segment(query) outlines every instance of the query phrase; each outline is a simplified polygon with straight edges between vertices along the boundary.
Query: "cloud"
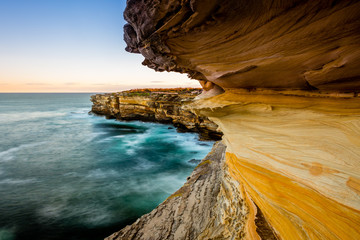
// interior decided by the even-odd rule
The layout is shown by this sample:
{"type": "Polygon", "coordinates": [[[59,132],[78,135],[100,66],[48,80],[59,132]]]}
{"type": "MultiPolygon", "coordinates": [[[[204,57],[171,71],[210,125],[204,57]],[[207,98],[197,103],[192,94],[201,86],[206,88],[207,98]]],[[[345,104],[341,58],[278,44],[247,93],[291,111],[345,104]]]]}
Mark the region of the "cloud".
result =
{"type": "Polygon", "coordinates": [[[67,85],[77,85],[79,83],[75,82],[68,82],[63,84],[67,85]]]}

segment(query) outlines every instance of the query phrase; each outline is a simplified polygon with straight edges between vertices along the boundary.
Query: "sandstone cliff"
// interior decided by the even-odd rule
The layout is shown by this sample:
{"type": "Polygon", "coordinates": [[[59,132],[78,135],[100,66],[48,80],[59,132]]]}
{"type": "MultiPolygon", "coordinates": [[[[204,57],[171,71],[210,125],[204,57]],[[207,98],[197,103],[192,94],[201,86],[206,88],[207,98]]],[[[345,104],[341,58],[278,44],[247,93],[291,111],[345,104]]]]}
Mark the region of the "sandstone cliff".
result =
{"type": "MultiPolygon", "coordinates": [[[[167,239],[171,240],[178,239],[239,239],[238,237],[232,238],[232,236],[243,236],[246,228],[245,224],[248,217],[248,208],[241,198],[236,197],[242,194],[239,189],[237,183],[230,177],[224,163],[226,146],[220,142],[215,144],[212,150],[195,169],[184,186],[174,193],[154,210],[138,219],[135,223],[108,237],[107,240],[124,239],[145,239],[160,240],[167,239]]],[[[268,237],[273,236],[271,230],[266,233],[268,237]]]]}
{"type": "Polygon", "coordinates": [[[182,1],[172,0],[146,1],[128,0],[124,16],[128,23],[124,28],[127,51],[142,54],[145,58],[143,64],[158,71],[174,71],[188,73],[191,78],[200,80],[207,90],[217,86],[224,88],[257,88],[319,90],[360,90],[360,2],[355,0],[340,1],[332,0],[313,1],[309,0],[273,0],[269,1],[261,0],[248,1],[244,0],[186,0],[182,1]]]}
{"type": "MultiPolygon", "coordinates": [[[[199,80],[204,89],[203,99],[195,101],[187,106],[188,109],[215,122],[224,134],[223,141],[226,146],[225,161],[222,172],[237,189],[223,195],[223,201],[213,197],[210,220],[204,211],[207,221],[216,220],[205,228],[197,226],[190,238],[187,232],[176,230],[164,233],[158,229],[150,230],[145,226],[152,226],[152,218],[159,222],[160,216],[149,215],[133,225],[124,229],[116,239],[127,239],[122,237],[135,232],[142,233],[142,239],[156,239],[157,233],[165,238],[174,238],[175,231],[178,239],[267,239],[275,237],[279,239],[360,239],[360,99],[358,95],[360,88],[360,1],[329,1],[291,0],[287,1],[197,0],[177,1],[173,0],[145,1],[128,0],[124,15],[128,23],[124,28],[128,51],[142,54],[145,58],[143,64],[158,71],[174,71],[188,73],[190,77],[199,80]],[[232,210],[215,209],[216,202],[230,204],[232,210]],[[239,221],[237,227],[233,228],[233,221],[239,221]]],[[[190,201],[205,201],[204,197],[200,198],[192,197],[190,201]]],[[[172,219],[178,215],[163,215],[165,219],[172,219]]]]}
{"type": "Polygon", "coordinates": [[[91,112],[99,115],[103,115],[109,118],[115,118],[119,120],[138,120],[165,123],[170,123],[177,127],[179,131],[199,132],[201,139],[206,140],[208,139],[217,140],[221,139],[222,133],[217,130],[218,126],[206,117],[196,115],[189,110],[183,109],[182,106],[195,98],[201,91],[198,89],[160,89],[156,91],[150,89],[134,90],[117,93],[107,94],[97,94],[90,97],[93,104],[91,112]]]}
{"type": "MultiPolygon", "coordinates": [[[[360,98],[350,94],[333,96],[302,92],[284,92],[262,91],[249,92],[241,90],[230,90],[225,93],[211,98],[197,101],[191,107],[206,115],[218,125],[224,134],[223,138],[227,147],[226,164],[232,177],[247,194],[243,195],[247,202],[254,202],[261,211],[279,239],[358,239],[360,235],[360,117],[360,98]]],[[[253,222],[249,222],[250,227],[246,239],[260,239],[251,235],[255,230],[257,225],[253,222]]],[[[249,213],[258,211],[255,207],[249,204],[249,213]]]]}

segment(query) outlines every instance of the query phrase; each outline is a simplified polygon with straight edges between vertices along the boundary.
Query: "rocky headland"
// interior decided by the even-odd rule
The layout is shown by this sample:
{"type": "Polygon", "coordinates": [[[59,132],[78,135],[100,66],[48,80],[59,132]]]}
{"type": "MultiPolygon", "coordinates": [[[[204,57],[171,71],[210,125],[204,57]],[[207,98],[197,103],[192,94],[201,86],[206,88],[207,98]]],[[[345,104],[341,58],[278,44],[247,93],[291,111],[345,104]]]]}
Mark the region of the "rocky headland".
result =
{"type": "Polygon", "coordinates": [[[282,0],[266,1],[219,0],[147,1],[128,0],[124,16],[128,23],[124,28],[127,51],[142,54],[145,59],[143,64],[157,71],[174,71],[188,74],[190,78],[198,79],[204,90],[200,97],[183,107],[199,116],[204,116],[216,123],[223,134],[224,156],[218,165],[211,159],[211,164],[205,159],[184,186],[191,193],[182,190],[166,201],[155,210],[114,235],[110,239],[324,239],[360,239],[360,96],[360,1],[338,1],[282,0]],[[206,166],[220,166],[212,179],[211,169],[200,172],[206,166]],[[209,204],[209,209],[199,211],[203,204],[209,204]]]}
{"type": "Polygon", "coordinates": [[[133,120],[138,120],[151,122],[168,123],[173,124],[180,132],[198,132],[201,140],[220,140],[223,134],[218,130],[218,126],[213,122],[209,120],[206,116],[200,116],[188,109],[184,109],[183,106],[190,102],[202,92],[202,89],[182,88],[177,88],[173,89],[137,89],[115,93],[97,94],[90,97],[93,103],[91,113],[115,119],[128,121],[133,120]]]}

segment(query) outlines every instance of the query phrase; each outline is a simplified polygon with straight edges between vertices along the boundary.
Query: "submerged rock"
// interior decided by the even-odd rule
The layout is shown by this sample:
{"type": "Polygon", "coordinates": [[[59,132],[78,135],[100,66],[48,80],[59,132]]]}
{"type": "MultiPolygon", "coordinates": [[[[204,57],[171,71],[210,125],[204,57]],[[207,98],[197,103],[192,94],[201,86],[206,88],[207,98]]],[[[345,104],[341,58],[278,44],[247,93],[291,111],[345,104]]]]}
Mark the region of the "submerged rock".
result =
{"type": "Polygon", "coordinates": [[[187,162],[194,164],[197,164],[201,162],[201,160],[197,159],[192,159],[187,162]]]}

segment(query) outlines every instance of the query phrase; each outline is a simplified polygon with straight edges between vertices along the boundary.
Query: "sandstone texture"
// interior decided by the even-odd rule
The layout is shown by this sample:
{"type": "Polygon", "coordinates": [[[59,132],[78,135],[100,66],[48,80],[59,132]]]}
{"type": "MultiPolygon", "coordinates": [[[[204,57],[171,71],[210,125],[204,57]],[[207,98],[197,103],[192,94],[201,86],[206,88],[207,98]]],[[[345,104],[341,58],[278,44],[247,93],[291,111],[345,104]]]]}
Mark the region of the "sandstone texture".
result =
{"type": "Polygon", "coordinates": [[[351,1],[321,0],[317,1],[307,0],[267,0],[224,0],[168,0],[148,1],[128,0],[124,16],[128,23],[124,28],[127,51],[142,54],[145,58],[143,64],[158,71],[174,71],[188,74],[192,78],[199,80],[206,91],[217,85],[223,88],[257,88],[318,90],[333,91],[349,91],[360,90],[360,1],[351,1]]]}
{"type": "MultiPolygon", "coordinates": [[[[227,146],[226,161],[231,176],[236,179],[241,187],[245,189],[247,200],[256,204],[259,208],[279,239],[360,239],[360,111],[360,98],[349,94],[331,96],[302,92],[277,92],[267,91],[251,92],[240,90],[230,90],[225,93],[211,98],[199,100],[192,105],[192,109],[198,109],[199,113],[206,115],[217,124],[224,133],[223,140],[227,146]]],[[[246,239],[255,239],[250,236],[246,239]]]]}
{"type": "MultiPolygon", "coordinates": [[[[151,212],[138,219],[135,223],[108,237],[107,240],[133,239],[142,240],[185,239],[189,240],[198,239],[241,239],[245,232],[246,226],[245,224],[248,217],[248,208],[245,203],[237,182],[232,179],[224,163],[225,159],[225,151],[226,147],[223,143],[219,142],[214,144],[212,151],[207,155],[195,169],[182,188],[177,191],[151,212]]],[[[267,232],[268,236],[273,236],[273,233],[265,226],[261,225],[263,232],[267,232]]]]}
{"type": "Polygon", "coordinates": [[[109,118],[115,118],[119,120],[138,120],[165,123],[170,123],[177,127],[179,131],[183,131],[198,132],[200,135],[200,139],[207,140],[217,140],[221,139],[222,133],[216,129],[219,127],[205,116],[199,116],[188,110],[183,109],[182,106],[196,97],[202,91],[198,89],[163,89],[156,91],[148,89],[149,90],[138,90],[126,91],[118,93],[104,94],[97,94],[90,97],[93,104],[91,112],[99,115],[103,115],[109,118]]]}
{"type": "MultiPolygon", "coordinates": [[[[218,178],[222,181],[221,186],[232,186],[229,194],[225,191],[210,191],[211,197],[210,213],[203,210],[204,218],[187,218],[186,223],[192,231],[179,230],[163,231],[161,227],[151,228],[154,219],[159,224],[161,215],[147,215],[130,227],[121,230],[119,236],[149,236],[148,239],[167,239],[176,233],[176,239],[320,239],[360,240],[360,98],[358,94],[360,90],[360,1],[329,1],[291,0],[287,1],[199,0],[169,0],[147,1],[128,0],[124,16],[128,23],[124,28],[127,51],[142,54],[145,58],[143,64],[157,71],[173,71],[187,73],[190,78],[199,80],[204,90],[202,96],[184,105],[183,109],[215,122],[223,134],[223,142],[226,146],[225,161],[218,178]],[[198,221],[213,222],[204,228],[198,221]]],[[[167,227],[165,219],[174,219],[164,214],[163,226],[167,227]]],[[[199,201],[204,201],[208,196],[200,196],[199,201]]],[[[187,205],[194,206],[192,202],[185,202],[183,206],[187,205]]]]}

